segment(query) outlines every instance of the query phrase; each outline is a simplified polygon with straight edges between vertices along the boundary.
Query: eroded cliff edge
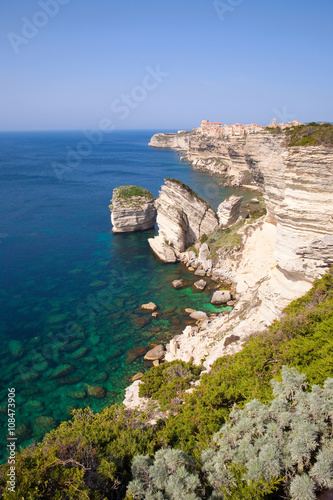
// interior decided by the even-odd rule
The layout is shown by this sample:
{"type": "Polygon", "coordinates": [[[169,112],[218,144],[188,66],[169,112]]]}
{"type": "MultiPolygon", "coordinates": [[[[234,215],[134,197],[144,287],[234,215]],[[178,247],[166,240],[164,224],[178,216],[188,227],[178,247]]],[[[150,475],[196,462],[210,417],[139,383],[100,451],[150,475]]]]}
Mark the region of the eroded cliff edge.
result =
{"type": "MultiPolygon", "coordinates": [[[[197,362],[206,356],[206,367],[225,352],[231,352],[240,348],[242,340],[254,333],[264,329],[278,317],[285,306],[308,291],[314,281],[326,272],[333,262],[333,148],[322,146],[296,147],[285,147],[284,137],[263,133],[226,139],[205,137],[195,131],[176,134],[156,134],[149,143],[156,147],[169,147],[179,150],[194,165],[225,176],[226,183],[239,186],[258,186],[263,193],[268,214],[253,224],[246,224],[235,230],[242,241],[241,247],[227,252],[217,252],[214,259],[214,273],[222,278],[233,282],[236,288],[238,302],[231,314],[211,319],[201,326],[198,333],[182,334],[177,340],[178,349],[168,356],[169,360],[177,358],[187,360],[192,357],[197,362]],[[240,337],[240,342],[224,348],[225,337],[231,333],[240,337]]],[[[183,262],[190,258],[185,251],[183,262]]]]}
{"type": "Polygon", "coordinates": [[[276,226],[275,253],[277,266],[287,275],[296,280],[303,279],[311,282],[320,275],[332,264],[333,212],[333,149],[325,146],[295,147],[285,147],[283,137],[266,133],[251,134],[245,137],[211,138],[193,131],[174,134],[155,134],[149,144],[155,147],[166,147],[182,151],[186,159],[193,165],[224,176],[228,185],[258,187],[263,191],[268,213],[266,221],[276,226]]]}

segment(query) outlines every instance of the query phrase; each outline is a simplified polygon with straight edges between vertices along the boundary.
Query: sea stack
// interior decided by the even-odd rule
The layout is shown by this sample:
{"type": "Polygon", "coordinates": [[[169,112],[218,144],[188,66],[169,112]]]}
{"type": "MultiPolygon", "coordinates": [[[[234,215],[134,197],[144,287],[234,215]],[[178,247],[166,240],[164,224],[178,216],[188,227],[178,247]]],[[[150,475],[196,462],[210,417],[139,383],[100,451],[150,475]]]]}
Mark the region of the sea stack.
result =
{"type": "Polygon", "coordinates": [[[126,185],[117,187],[113,191],[113,195],[110,206],[111,214],[112,232],[116,233],[141,231],[153,228],[156,221],[156,212],[154,196],[147,189],[137,186],[126,185]]]}
{"type": "Polygon", "coordinates": [[[189,186],[178,180],[167,178],[160,191],[159,196],[156,200],[157,214],[157,222],[159,229],[158,237],[147,239],[153,252],[158,258],[164,262],[175,262],[179,260],[177,254],[192,245],[202,237],[211,234],[218,226],[218,219],[216,214],[207,202],[198,196],[189,186]]]}

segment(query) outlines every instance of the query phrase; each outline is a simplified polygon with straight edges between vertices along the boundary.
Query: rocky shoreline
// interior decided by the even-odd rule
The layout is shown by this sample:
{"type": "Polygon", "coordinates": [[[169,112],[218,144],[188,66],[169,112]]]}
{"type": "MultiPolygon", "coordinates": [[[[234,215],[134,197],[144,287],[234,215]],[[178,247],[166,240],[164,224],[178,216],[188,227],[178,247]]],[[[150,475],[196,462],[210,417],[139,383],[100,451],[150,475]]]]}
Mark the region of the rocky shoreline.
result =
{"type": "MultiPolygon", "coordinates": [[[[203,137],[195,131],[176,134],[157,134],[149,141],[152,147],[166,147],[181,151],[185,158],[194,166],[210,170],[213,174],[224,175],[229,185],[247,187],[262,191],[268,213],[255,220],[247,219],[238,222],[231,218],[227,235],[213,229],[206,242],[196,242],[194,250],[186,251],[176,250],[178,260],[201,277],[209,275],[218,282],[226,282],[233,286],[235,302],[234,308],[228,313],[199,319],[196,326],[188,326],[166,345],[165,361],[181,360],[201,364],[208,370],[216,359],[227,354],[233,354],[241,349],[244,342],[253,335],[263,331],[275,320],[279,318],[283,309],[293,300],[303,295],[311,288],[313,281],[323,275],[333,263],[333,154],[331,149],[321,146],[286,148],[281,138],[260,132],[244,138],[215,139],[203,137]]],[[[129,408],[139,407],[142,403],[138,393],[140,381],[136,381],[126,391],[124,403],[129,408]]]]}

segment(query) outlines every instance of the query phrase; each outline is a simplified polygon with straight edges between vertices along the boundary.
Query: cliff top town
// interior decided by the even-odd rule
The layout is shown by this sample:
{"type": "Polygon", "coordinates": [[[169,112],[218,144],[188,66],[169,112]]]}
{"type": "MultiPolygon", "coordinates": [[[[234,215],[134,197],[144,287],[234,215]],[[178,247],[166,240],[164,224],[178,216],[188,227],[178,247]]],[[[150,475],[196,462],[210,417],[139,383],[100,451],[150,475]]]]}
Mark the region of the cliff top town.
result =
{"type": "MultiPolygon", "coordinates": [[[[199,132],[205,135],[213,137],[226,136],[243,136],[251,133],[255,133],[266,130],[266,127],[258,125],[254,123],[245,125],[238,123],[231,125],[226,124],[223,126],[221,122],[211,122],[207,120],[202,120],[201,126],[196,129],[199,132]]],[[[282,130],[296,126],[303,125],[303,124],[295,120],[287,123],[281,123],[277,124],[275,118],[272,123],[267,126],[270,128],[279,128],[282,130]]]]}

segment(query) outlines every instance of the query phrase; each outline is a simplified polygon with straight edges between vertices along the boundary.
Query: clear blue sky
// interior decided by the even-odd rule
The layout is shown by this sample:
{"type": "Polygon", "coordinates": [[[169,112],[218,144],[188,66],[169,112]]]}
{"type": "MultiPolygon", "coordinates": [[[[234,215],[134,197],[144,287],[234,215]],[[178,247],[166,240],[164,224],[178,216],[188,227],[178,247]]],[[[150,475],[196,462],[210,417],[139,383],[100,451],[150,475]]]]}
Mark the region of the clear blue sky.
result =
{"type": "Polygon", "coordinates": [[[148,128],[159,130],[195,128],[204,118],[213,121],[268,124],[272,118],[305,121],[333,121],[333,29],[333,0],[220,0],[217,11],[212,0],[51,0],[55,14],[40,15],[42,3],[48,0],[0,0],[1,71],[0,88],[0,130],[95,129],[104,118],[111,119],[117,129],[148,128]],[[147,67],[157,68],[169,75],[160,77],[158,83],[148,76],[147,67]],[[33,36],[21,18],[33,21],[33,36]],[[130,96],[130,102],[119,109],[120,102],[130,96]],[[141,89],[144,82],[150,89],[141,89]]]}

